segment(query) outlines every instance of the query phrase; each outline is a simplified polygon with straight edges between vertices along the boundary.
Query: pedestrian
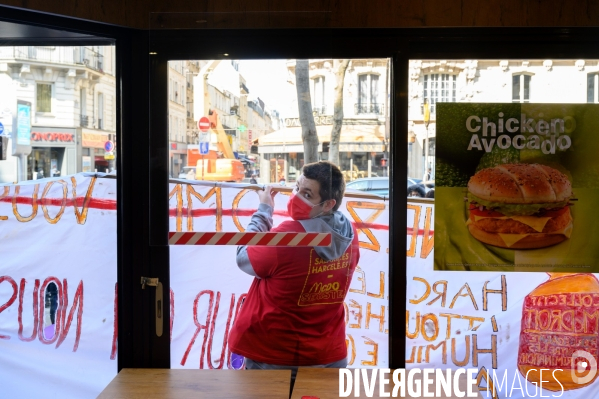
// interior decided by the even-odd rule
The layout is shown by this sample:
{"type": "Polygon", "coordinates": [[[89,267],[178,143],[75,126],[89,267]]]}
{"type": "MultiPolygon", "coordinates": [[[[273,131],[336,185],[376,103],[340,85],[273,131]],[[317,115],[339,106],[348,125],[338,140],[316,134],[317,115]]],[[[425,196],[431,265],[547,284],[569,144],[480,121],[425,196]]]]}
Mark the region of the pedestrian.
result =
{"type": "Polygon", "coordinates": [[[429,167],[428,166],[427,170],[423,176],[423,183],[430,181],[431,179],[432,174],[431,173],[431,168],[429,167]]]}
{"type": "Polygon", "coordinates": [[[270,185],[258,192],[260,203],[245,232],[308,232],[331,233],[333,243],[328,247],[294,247],[240,246],[237,250],[237,264],[240,269],[254,278],[246,298],[229,336],[229,346],[232,352],[245,357],[246,369],[292,369],[292,385],[299,367],[321,367],[342,368],[347,366],[344,300],[360,257],[357,233],[346,216],[338,211],[343,199],[345,184],[342,173],[337,166],[326,160],[305,165],[287,204],[288,215],[294,220],[288,220],[273,228],[273,218],[275,193],[270,185]]]}
{"type": "Polygon", "coordinates": [[[286,179],[283,177],[281,177],[279,183],[281,186],[285,186],[286,184],[286,179]]]}
{"type": "Polygon", "coordinates": [[[252,174],[250,181],[251,184],[257,184],[257,182],[256,177],[258,177],[254,174],[252,174]]]}

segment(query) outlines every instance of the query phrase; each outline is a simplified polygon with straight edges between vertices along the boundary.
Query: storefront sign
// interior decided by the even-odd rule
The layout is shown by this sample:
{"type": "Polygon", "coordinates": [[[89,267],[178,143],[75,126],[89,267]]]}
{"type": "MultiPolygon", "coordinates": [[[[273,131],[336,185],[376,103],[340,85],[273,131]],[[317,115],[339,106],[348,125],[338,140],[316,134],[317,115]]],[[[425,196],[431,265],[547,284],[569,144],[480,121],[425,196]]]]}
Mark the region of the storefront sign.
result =
{"type": "MultiPolygon", "coordinates": [[[[332,125],[333,123],[333,117],[332,115],[328,115],[318,116],[314,115],[314,119],[315,125],[332,125]]],[[[286,118],[285,121],[285,126],[288,127],[301,127],[301,124],[299,118],[286,118]]]]}
{"type": "Polygon", "coordinates": [[[38,142],[74,142],[74,135],[70,133],[54,132],[31,132],[31,140],[38,142]]]}
{"type": "Polygon", "coordinates": [[[108,139],[108,135],[104,134],[89,133],[83,132],[82,135],[82,146],[90,148],[104,148],[104,145],[108,139]]]}
{"type": "Polygon", "coordinates": [[[599,115],[599,104],[453,104],[439,103],[437,109],[436,166],[435,269],[444,270],[563,272],[572,273],[599,273],[599,248],[595,243],[597,235],[596,223],[592,217],[599,202],[599,160],[596,154],[599,142],[596,132],[596,121],[599,115]]]}
{"type": "Polygon", "coordinates": [[[359,143],[353,144],[339,144],[339,152],[383,152],[384,150],[382,144],[365,144],[359,143]]]}

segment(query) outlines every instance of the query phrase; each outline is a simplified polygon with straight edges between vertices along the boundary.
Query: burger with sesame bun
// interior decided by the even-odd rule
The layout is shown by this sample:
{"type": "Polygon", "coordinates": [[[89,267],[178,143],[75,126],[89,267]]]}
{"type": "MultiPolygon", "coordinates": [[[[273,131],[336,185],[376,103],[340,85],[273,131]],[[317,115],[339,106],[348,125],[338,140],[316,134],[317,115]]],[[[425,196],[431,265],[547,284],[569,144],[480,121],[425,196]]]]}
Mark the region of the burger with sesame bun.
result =
{"type": "Polygon", "coordinates": [[[566,175],[551,167],[539,164],[504,164],[481,170],[471,177],[468,183],[469,216],[467,225],[471,235],[481,242],[499,247],[515,249],[529,249],[546,247],[557,244],[569,238],[572,230],[572,220],[569,206],[572,195],[571,183],[566,175]]]}

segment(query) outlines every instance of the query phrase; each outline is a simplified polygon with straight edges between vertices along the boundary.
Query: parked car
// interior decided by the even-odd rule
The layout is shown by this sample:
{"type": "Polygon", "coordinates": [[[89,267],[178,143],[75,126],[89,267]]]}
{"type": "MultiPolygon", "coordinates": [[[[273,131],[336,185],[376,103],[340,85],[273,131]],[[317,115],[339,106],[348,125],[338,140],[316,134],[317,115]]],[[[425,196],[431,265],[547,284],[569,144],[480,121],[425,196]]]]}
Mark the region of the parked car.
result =
{"type": "Polygon", "coordinates": [[[407,187],[410,187],[412,185],[418,184],[422,182],[422,180],[417,178],[412,178],[408,177],[407,182],[407,187]]]}
{"type": "Polygon", "coordinates": [[[389,196],[389,177],[371,177],[369,178],[362,178],[346,183],[346,189],[365,191],[371,194],[389,196]]]}
{"type": "Polygon", "coordinates": [[[195,180],[196,178],[196,166],[184,166],[178,176],[178,178],[190,180],[195,180]]]}
{"type": "Polygon", "coordinates": [[[423,198],[425,197],[430,198],[434,198],[434,186],[435,188],[434,180],[429,181],[425,182],[420,181],[419,183],[412,184],[408,186],[408,192],[407,197],[418,197],[423,198]]]}
{"type": "MultiPolygon", "coordinates": [[[[370,178],[361,178],[347,183],[345,188],[356,190],[365,191],[372,194],[389,196],[389,177],[372,177],[370,178]]],[[[434,181],[429,181],[424,184],[421,179],[415,178],[407,178],[408,197],[425,197],[428,192],[432,189],[434,189],[434,181]]]]}

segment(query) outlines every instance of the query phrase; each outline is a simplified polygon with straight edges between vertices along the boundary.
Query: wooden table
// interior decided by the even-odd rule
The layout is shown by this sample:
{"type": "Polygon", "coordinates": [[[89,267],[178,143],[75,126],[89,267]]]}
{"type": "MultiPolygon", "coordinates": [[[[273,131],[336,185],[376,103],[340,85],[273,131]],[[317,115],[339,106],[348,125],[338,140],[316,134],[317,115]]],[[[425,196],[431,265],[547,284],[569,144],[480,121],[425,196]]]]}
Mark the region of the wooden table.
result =
{"type": "MultiPolygon", "coordinates": [[[[291,399],[300,399],[304,396],[314,396],[320,399],[335,399],[339,398],[339,369],[325,368],[300,368],[297,375],[291,399]]],[[[460,390],[465,393],[467,380],[465,373],[459,377],[460,386],[460,390]]],[[[390,380],[384,391],[390,394],[393,389],[392,374],[387,374],[386,379],[390,380]]],[[[372,398],[379,398],[379,379],[377,374],[375,387],[372,398]]],[[[364,385],[360,383],[360,394],[359,398],[367,398],[364,389],[364,385]]],[[[429,391],[434,392],[435,383],[429,385],[429,391]]],[[[457,396],[435,396],[438,398],[457,398],[457,396]]],[[[355,398],[353,389],[348,398],[355,398]]],[[[474,392],[478,393],[478,398],[484,398],[475,388],[474,392]]],[[[406,398],[413,398],[408,395],[406,388],[406,398]]]]}
{"type": "Polygon", "coordinates": [[[291,374],[290,370],[200,370],[178,369],[123,369],[99,395],[97,399],[137,399],[180,399],[184,398],[205,399],[288,399],[290,386],[291,374]]]}

